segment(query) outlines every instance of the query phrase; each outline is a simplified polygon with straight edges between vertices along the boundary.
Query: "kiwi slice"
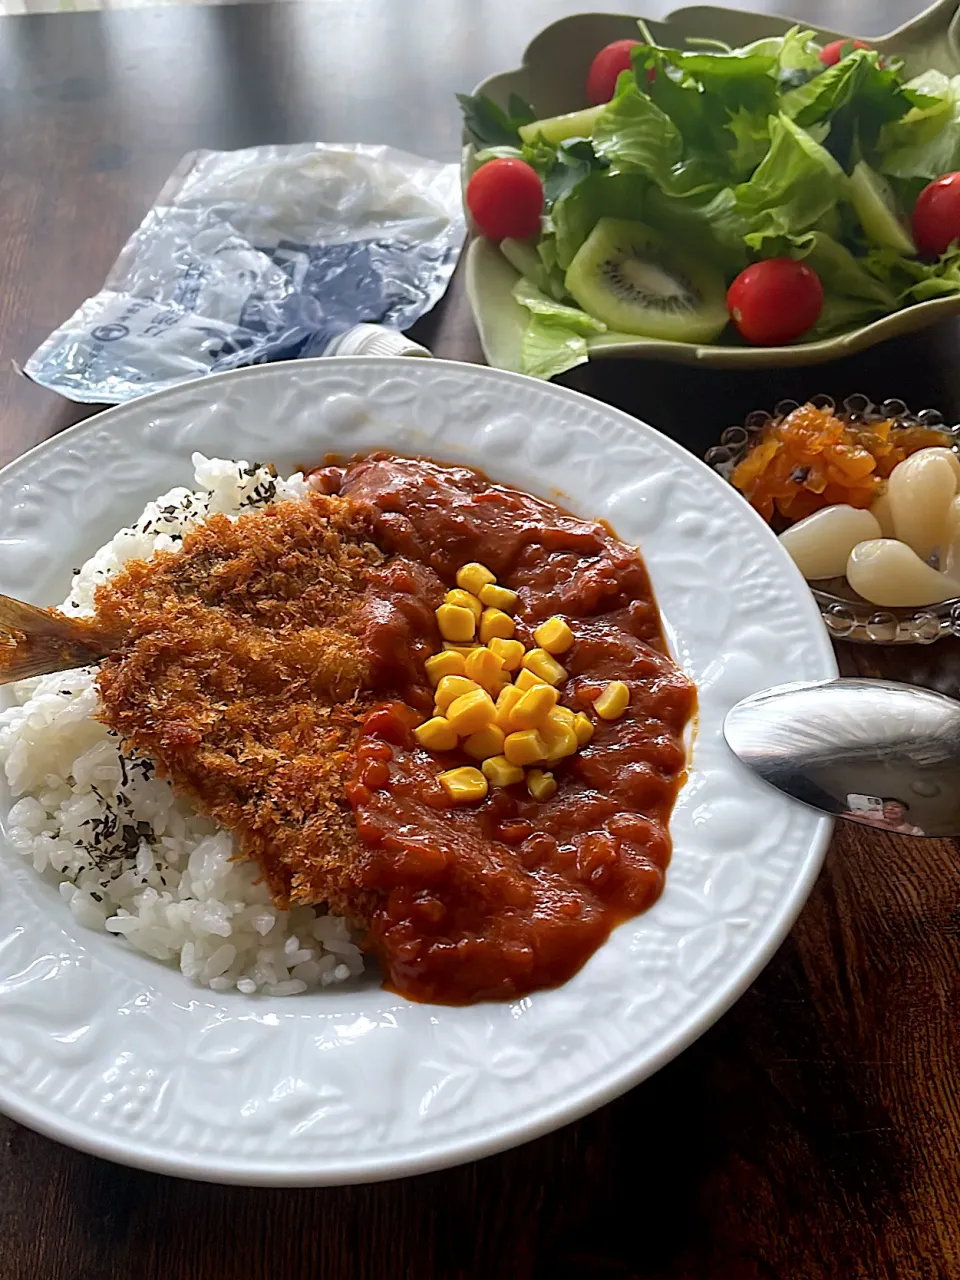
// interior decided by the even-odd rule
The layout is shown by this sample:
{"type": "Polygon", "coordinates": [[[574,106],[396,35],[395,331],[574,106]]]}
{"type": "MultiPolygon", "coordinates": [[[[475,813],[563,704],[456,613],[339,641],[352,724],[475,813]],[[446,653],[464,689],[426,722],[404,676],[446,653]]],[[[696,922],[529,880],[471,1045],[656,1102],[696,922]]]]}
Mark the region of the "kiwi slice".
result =
{"type": "Polygon", "coordinates": [[[589,137],[598,118],[608,104],[604,104],[566,114],[534,121],[519,128],[519,134],[523,142],[533,144],[539,135],[555,146],[571,137],[589,137]]]}
{"type": "Polygon", "coordinates": [[[906,256],[915,256],[917,251],[910,234],[899,217],[895,197],[887,180],[861,160],[855,167],[851,176],[850,194],[853,205],[868,239],[878,246],[889,247],[906,256]]]}
{"type": "Polygon", "coordinates": [[[683,342],[712,342],[728,323],[725,282],[720,270],[688,259],[667,249],[662,237],[641,223],[602,217],[568,266],[565,283],[569,292],[584,310],[620,332],[683,342]]]}

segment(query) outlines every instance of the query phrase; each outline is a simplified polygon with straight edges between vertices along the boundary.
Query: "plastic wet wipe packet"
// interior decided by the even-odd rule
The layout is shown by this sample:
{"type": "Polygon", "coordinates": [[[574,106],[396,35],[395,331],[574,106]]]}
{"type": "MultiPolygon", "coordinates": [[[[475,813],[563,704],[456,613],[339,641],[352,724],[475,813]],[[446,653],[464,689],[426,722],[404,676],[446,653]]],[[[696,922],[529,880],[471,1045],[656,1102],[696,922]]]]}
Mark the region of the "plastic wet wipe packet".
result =
{"type": "Polygon", "coordinates": [[[185,157],[120,255],[103,288],[38,348],[23,369],[33,381],[78,402],[117,403],[208,374],[256,363],[320,355],[345,331],[365,321],[405,330],[437,303],[448,285],[465,236],[458,165],[430,161],[386,146],[303,144],[224,152],[198,151],[185,157]]]}

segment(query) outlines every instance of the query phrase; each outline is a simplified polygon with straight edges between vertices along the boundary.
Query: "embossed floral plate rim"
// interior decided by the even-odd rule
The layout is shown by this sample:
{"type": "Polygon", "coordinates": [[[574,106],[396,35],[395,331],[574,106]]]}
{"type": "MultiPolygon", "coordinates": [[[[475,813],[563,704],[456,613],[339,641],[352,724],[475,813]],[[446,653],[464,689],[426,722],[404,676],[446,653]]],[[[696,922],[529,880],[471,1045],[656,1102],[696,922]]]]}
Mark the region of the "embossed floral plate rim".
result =
{"type": "Polygon", "coordinates": [[[371,983],[283,1001],[213,993],[187,985],[180,974],[77,926],[54,889],[0,843],[0,1109],[41,1132],[99,1156],[166,1173],[213,1181],[271,1185],[344,1184],[424,1172],[491,1154],[569,1123],[649,1076],[709,1027],[755,977],[787,933],[820,868],[832,824],[757,783],[729,753],[721,736],[722,715],[740,696],[787,678],[823,678],[837,672],[829,641],[807,588],[768,528],[706,464],[652,428],[570,390],[478,366],[401,359],[335,358],[232,371],[116,407],[49,440],[0,472],[0,590],[45,603],[63,597],[72,567],[172,483],[189,483],[191,451],[276,461],[280,467],[376,446],[480,466],[495,479],[562,498],[578,513],[603,518],[644,550],[675,656],[700,686],[700,714],[689,774],[671,824],[676,847],[665,894],[648,914],[623,925],[569,984],[519,1001],[457,1009],[410,1004],[371,983]]]}

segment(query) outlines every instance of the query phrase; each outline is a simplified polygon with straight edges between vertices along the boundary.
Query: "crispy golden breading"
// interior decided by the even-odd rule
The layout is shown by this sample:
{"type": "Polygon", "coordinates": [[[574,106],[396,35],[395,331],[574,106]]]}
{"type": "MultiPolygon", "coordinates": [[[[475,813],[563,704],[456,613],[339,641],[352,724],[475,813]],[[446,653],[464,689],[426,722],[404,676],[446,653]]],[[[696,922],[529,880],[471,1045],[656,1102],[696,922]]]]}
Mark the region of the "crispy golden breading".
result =
{"type": "Polygon", "coordinates": [[[359,847],[354,821],[344,790],[359,714],[369,708],[367,662],[356,628],[367,569],[383,560],[349,501],[314,493],[302,501],[281,503],[232,521],[216,514],[184,539],[182,550],[129,564],[96,592],[97,621],[126,639],[104,660],[98,680],[103,719],[132,750],[150,756],[177,790],[235,836],[240,852],[258,860],[278,905],[327,902],[357,919],[363,916],[363,902],[353,894],[349,873],[359,847]]]}

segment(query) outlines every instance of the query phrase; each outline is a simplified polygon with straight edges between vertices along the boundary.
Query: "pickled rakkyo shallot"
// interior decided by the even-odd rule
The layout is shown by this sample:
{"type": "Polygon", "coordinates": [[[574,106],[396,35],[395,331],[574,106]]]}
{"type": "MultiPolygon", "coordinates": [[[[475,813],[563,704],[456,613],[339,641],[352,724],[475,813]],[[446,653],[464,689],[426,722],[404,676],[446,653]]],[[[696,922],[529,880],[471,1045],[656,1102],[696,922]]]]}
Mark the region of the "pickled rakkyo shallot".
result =
{"type": "Polygon", "coordinates": [[[960,458],[945,446],[920,449],[899,462],[866,511],[841,503],[826,507],[792,525],[781,536],[781,541],[808,580],[846,576],[849,586],[870,603],[887,607],[918,607],[940,603],[960,594],[960,458]]]}
{"type": "Polygon", "coordinates": [[[880,538],[862,542],[852,549],[848,561],[846,573],[848,584],[865,599],[880,606],[893,607],[916,607],[936,604],[960,594],[960,583],[953,581],[926,563],[906,543],[893,539],[880,538]]]}
{"type": "Polygon", "coordinates": [[[874,500],[869,509],[870,513],[878,522],[883,537],[888,538],[895,537],[893,514],[889,493],[885,490],[874,500]]]}
{"type": "Polygon", "coordinates": [[[948,510],[955,495],[960,477],[960,463],[952,452],[945,448],[923,449],[899,464],[890,475],[887,491],[896,539],[906,544],[924,560],[939,546],[948,510]]]}
{"type": "Polygon", "coordinates": [[[876,517],[869,511],[842,504],[820,510],[792,526],[781,535],[781,541],[807,580],[834,578],[845,574],[849,555],[860,542],[883,537],[883,530],[876,517]]]}
{"type": "Polygon", "coordinates": [[[939,564],[942,571],[948,576],[960,582],[960,497],[955,497],[950,504],[944,524],[939,551],[939,564]]]}

